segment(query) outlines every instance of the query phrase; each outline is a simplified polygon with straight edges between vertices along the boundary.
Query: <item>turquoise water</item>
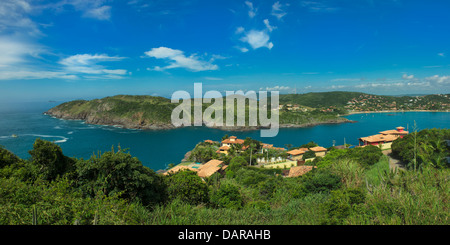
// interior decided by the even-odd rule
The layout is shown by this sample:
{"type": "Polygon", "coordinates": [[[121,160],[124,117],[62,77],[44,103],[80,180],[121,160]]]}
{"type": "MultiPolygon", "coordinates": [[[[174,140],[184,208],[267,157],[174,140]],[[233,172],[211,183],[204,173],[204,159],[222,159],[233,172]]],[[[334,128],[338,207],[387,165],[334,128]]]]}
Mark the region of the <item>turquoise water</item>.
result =
{"type": "Polygon", "coordinates": [[[358,138],[374,134],[384,130],[393,129],[398,126],[408,127],[411,132],[415,120],[419,130],[427,128],[449,128],[450,113],[440,112],[373,113],[367,114],[358,114],[347,116],[348,119],[358,121],[357,123],[334,124],[303,128],[291,128],[281,129],[276,137],[270,138],[260,138],[260,131],[240,132],[230,132],[202,127],[194,127],[169,130],[145,131],[116,128],[111,126],[89,125],[85,124],[81,121],[72,121],[56,119],[41,113],[57,105],[57,103],[32,103],[0,104],[0,144],[24,159],[30,158],[28,153],[37,137],[52,141],[61,146],[65,155],[88,159],[94,153],[108,151],[120,144],[121,148],[129,148],[130,153],[140,159],[144,165],[156,170],[163,169],[170,163],[179,163],[187,151],[191,150],[199,142],[207,139],[220,140],[224,134],[234,135],[240,138],[251,137],[278,147],[285,147],[285,143],[296,146],[313,141],[324,147],[332,146],[334,141],[337,146],[345,143],[358,144],[358,138]],[[12,137],[13,133],[19,137],[12,137]]]}

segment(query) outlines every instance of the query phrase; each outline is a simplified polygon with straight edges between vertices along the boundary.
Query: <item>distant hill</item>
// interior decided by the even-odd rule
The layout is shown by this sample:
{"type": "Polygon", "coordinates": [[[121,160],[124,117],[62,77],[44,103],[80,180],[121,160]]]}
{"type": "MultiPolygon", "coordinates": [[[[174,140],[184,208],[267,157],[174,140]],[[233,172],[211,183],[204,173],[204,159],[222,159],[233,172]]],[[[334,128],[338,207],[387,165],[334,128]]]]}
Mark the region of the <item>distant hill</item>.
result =
{"type": "Polygon", "coordinates": [[[64,103],[57,106],[45,112],[45,114],[64,119],[78,119],[85,120],[88,124],[111,125],[120,125],[126,128],[172,128],[171,121],[171,111],[178,105],[172,104],[169,99],[163,97],[130,95],[119,95],[111,97],[107,97],[100,99],[88,100],[77,100],[64,103]]]}
{"type": "Polygon", "coordinates": [[[345,108],[352,111],[369,111],[392,110],[450,110],[450,94],[437,94],[418,96],[397,96],[375,95],[357,92],[349,92],[337,91],[335,92],[315,92],[303,94],[290,94],[280,95],[280,104],[286,104],[299,105],[316,108],[325,108],[330,107],[345,108]]]}
{"type": "Polygon", "coordinates": [[[336,91],[334,92],[314,92],[303,94],[286,94],[280,95],[280,104],[297,104],[310,107],[316,108],[320,107],[339,106],[345,106],[349,100],[354,99],[365,93],[355,92],[346,92],[336,91]]]}
{"type": "MultiPolygon", "coordinates": [[[[341,117],[349,112],[368,111],[401,110],[448,110],[450,106],[450,95],[402,96],[403,97],[371,95],[357,92],[321,92],[319,93],[295,94],[280,95],[279,127],[299,127],[310,126],[327,123],[339,123],[350,122],[345,118],[341,117]]],[[[172,125],[171,116],[173,109],[179,105],[167,98],[142,95],[119,95],[100,99],[89,100],[77,100],[63,103],[43,113],[58,118],[84,120],[87,124],[110,125],[119,125],[125,128],[144,129],[170,129],[176,127],[172,125]]],[[[258,128],[259,126],[253,127],[217,126],[217,128],[228,130],[249,130],[258,128]]],[[[230,106],[224,102],[223,109],[223,118],[226,119],[226,108],[230,106]]],[[[203,111],[211,106],[210,102],[201,106],[203,111]]],[[[245,118],[246,125],[249,125],[247,112],[245,118]]],[[[237,121],[237,110],[235,110],[235,126],[237,121]]],[[[245,110],[249,111],[248,103],[245,110]]],[[[195,111],[191,108],[192,116],[195,111]]],[[[192,117],[191,122],[196,118],[192,117]]]]}

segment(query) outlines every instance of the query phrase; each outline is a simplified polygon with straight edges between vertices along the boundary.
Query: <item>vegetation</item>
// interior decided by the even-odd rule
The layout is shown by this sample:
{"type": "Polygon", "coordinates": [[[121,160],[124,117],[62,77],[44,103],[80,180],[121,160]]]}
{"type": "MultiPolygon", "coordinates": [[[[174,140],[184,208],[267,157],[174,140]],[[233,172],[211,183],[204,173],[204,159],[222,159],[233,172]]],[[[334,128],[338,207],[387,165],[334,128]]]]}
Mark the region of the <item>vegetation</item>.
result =
{"type": "Polygon", "coordinates": [[[97,154],[86,160],[66,157],[56,144],[40,140],[36,141],[30,153],[31,159],[21,159],[0,146],[0,224],[6,225],[11,224],[148,224],[203,225],[207,224],[258,225],[449,225],[449,208],[450,186],[448,182],[450,167],[441,160],[443,154],[449,155],[449,147],[441,142],[449,137],[447,129],[420,130],[415,136],[417,147],[411,147],[410,136],[395,141],[392,150],[407,163],[417,159],[415,169],[396,171],[390,170],[388,157],[380,153],[380,148],[374,147],[330,150],[324,157],[311,162],[318,167],[297,178],[285,178],[281,176],[283,169],[267,169],[251,166],[244,156],[232,156],[224,174],[215,174],[203,180],[194,172],[187,170],[167,175],[160,175],[141,164],[138,160],[122,149],[97,154]]]}
{"type": "Polygon", "coordinates": [[[313,110],[325,112],[330,112],[339,114],[343,114],[347,111],[372,111],[395,110],[450,110],[450,94],[443,94],[419,96],[390,96],[374,95],[357,92],[350,92],[336,91],[334,92],[326,92],[299,94],[294,94],[280,95],[280,102],[287,110],[296,111],[309,111],[313,110]],[[298,105],[298,107],[294,108],[294,105],[298,105]]]}
{"type": "Polygon", "coordinates": [[[437,168],[448,168],[449,164],[446,157],[450,156],[448,144],[446,140],[450,139],[450,129],[425,129],[419,132],[413,132],[405,136],[401,139],[394,141],[391,147],[393,153],[398,159],[407,164],[408,169],[422,168],[426,165],[430,165],[437,168]]]}

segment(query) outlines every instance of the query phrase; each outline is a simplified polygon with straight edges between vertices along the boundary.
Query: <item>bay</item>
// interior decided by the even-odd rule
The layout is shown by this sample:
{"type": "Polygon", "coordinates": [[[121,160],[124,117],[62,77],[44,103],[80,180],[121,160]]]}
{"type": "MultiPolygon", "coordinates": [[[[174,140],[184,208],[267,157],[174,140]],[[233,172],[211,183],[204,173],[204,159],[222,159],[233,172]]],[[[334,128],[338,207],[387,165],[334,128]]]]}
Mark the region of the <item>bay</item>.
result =
{"type": "Polygon", "coordinates": [[[345,117],[357,123],[327,124],[302,128],[281,128],[277,136],[270,138],[260,138],[260,131],[231,132],[203,127],[193,127],[165,130],[146,131],[125,129],[111,126],[93,125],[88,125],[79,120],[64,120],[53,118],[41,113],[61,103],[41,102],[23,102],[14,103],[0,104],[0,144],[20,157],[26,159],[30,157],[28,153],[37,138],[48,140],[60,145],[65,155],[74,157],[87,159],[94,153],[109,151],[114,146],[116,150],[118,145],[123,149],[128,149],[131,154],[136,157],[146,166],[154,170],[164,169],[171,163],[178,164],[187,152],[195,147],[197,143],[208,139],[218,141],[226,134],[236,136],[243,139],[250,137],[278,147],[286,147],[286,143],[297,146],[313,141],[324,147],[329,147],[333,145],[341,145],[345,143],[354,145],[358,145],[358,138],[371,135],[400,126],[412,131],[415,121],[418,130],[429,128],[448,128],[450,120],[450,112],[410,112],[354,114],[345,117]],[[18,136],[13,138],[13,134],[18,136]]]}

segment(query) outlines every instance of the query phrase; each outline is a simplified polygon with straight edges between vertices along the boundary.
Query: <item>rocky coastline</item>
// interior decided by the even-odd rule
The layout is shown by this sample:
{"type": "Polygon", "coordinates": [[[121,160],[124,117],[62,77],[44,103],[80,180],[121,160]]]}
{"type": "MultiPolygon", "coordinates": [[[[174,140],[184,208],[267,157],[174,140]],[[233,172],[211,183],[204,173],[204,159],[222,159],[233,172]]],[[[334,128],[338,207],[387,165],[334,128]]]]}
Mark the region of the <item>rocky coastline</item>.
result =
{"type": "MultiPolygon", "coordinates": [[[[144,122],[139,123],[128,118],[114,117],[102,116],[101,118],[93,113],[92,114],[86,113],[72,114],[53,108],[43,113],[45,115],[60,119],[69,120],[83,120],[86,124],[101,125],[105,125],[119,127],[127,129],[152,130],[165,130],[178,128],[170,123],[148,124],[144,122]]],[[[319,125],[328,124],[353,123],[356,122],[343,118],[339,118],[321,122],[316,122],[300,124],[280,124],[278,128],[296,128],[311,127],[319,125]]],[[[225,131],[232,131],[237,132],[258,130],[267,128],[269,127],[257,126],[209,126],[209,128],[217,129],[225,131]]],[[[206,127],[208,126],[202,125],[206,127]]]]}

